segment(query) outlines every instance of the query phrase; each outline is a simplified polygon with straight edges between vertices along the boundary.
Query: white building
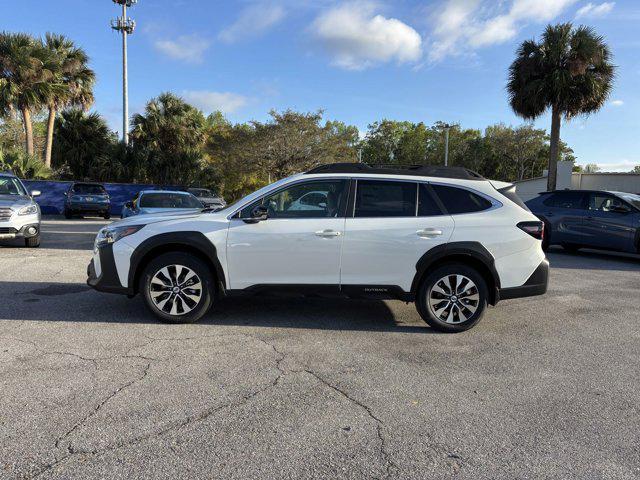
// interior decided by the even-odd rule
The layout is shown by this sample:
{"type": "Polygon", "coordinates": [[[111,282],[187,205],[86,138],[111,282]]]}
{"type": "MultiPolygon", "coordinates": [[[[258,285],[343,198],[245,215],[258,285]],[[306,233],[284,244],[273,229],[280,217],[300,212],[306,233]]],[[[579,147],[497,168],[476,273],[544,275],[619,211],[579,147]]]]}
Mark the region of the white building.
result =
{"type": "MultiPolygon", "coordinates": [[[[626,192],[640,194],[640,174],[626,173],[580,173],[572,172],[573,162],[558,162],[557,190],[568,189],[603,190],[626,192]]],[[[544,176],[515,182],[517,194],[525,201],[535,198],[541,192],[547,191],[547,172],[545,171],[544,176]]]]}

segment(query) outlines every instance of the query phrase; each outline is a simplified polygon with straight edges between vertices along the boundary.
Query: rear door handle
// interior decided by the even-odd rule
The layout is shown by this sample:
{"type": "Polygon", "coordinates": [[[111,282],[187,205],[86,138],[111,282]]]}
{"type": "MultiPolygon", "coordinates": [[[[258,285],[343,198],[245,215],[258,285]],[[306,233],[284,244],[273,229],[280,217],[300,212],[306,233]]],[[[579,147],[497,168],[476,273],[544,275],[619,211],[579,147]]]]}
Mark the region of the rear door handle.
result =
{"type": "Polygon", "coordinates": [[[424,238],[434,238],[442,235],[443,231],[439,229],[433,228],[424,228],[426,229],[418,230],[416,233],[419,237],[424,238]]]}
{"type": "Polygon", "coordinates": [[[315,235],[321,237],[336,237],[341,235],[341,232],[328,229],[326,230],[317,231],[316,230],[315,235]]]}

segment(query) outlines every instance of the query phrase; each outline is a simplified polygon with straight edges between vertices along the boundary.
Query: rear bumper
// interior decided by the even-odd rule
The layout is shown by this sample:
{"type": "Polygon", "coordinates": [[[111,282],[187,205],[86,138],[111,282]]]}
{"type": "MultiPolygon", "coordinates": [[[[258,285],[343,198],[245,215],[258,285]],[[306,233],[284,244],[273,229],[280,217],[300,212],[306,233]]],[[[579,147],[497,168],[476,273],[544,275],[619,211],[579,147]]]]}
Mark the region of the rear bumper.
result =
{"type": "Polygon", "coordinates": [[[110,212],[110,204],[86,203],[71,203],[66,205],[65,206],[65,210],[72,213],[95,213],[104,214],[110,212]]]}
{"type": "Polygon", "coordinates": [[[545,258],[536,269],[529,278],[522,286],[498,289],[497,296],[497,300],[505,300],[526,297],[542,295],[546,293],[548,286],[549,264],[548,260],[545,258]]]}
{"type": "Polygon", "coordinates": [[[132,296],[134,294],[133,290],[121,285],[117,272],[113,252],[113,244],[108,244],[98,248],[100,271],[99,276],[96,272],[96,269],[93,258],[87,268],[87,284],[91,287],[98,291],[109,293],[123,294],[132,296]]]}

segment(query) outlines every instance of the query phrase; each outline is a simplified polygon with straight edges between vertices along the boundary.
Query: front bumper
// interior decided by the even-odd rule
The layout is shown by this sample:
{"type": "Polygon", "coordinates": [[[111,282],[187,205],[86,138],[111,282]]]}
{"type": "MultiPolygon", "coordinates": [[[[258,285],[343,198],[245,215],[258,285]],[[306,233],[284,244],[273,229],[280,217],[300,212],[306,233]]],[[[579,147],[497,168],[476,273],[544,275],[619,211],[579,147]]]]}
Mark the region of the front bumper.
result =
{"type": "Polygon", "coordinates": [[[0,240],[8,240],[18,238],[30,238],[38,236],[40,233],[40,222],[35,222],[33,223],[28,223],[21,226],[19,225],[3,224],[5,223],[0,224],[0,240]]]}
{"type": "Polygon", "coordinates": [[[549,261],[545,258],[522,286],[499,289],[497,293],[498,300],[503,300],[542,295],[547,292],[549,271],[549,261]]]}
{"type": "Polygon", "coordinates": [[[129,295],[130,296],[134,295],[134,290],[122,286],[119,279],[113,253],[113,244],[108,244],[97,248],[96,259],[92,259],[87,268],[87,284],[96,290],[103,292],[129,295]],[[100,263],[97,268],[96,263],[100,263]]]}

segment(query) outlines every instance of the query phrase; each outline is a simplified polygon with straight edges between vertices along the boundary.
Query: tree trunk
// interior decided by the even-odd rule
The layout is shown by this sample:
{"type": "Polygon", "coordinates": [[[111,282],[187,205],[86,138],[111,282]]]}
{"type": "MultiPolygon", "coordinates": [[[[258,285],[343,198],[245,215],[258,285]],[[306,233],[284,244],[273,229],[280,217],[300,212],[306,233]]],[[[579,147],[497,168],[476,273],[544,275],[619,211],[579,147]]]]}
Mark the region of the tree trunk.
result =
{"type": "Polygon", "coordinates": [[[557,185],[557,166],[559,154],[560,129],[561,125],[561,113],[557,106],[553,106],[552,111],[552,121],[550,143],[550,152],[548,170],[548,177],[547,190],[552,191],[556,189],[557,185]]]}
{"type": "Polygon", "coordinates": [[[23,118],[25,132],[26,144],[26,150],[29,155],[34,155],[33,129],[31,117],[31,114],[28,108],[24,107],[21,110],[23,118]]]}
{"type": "Polygon", "coordinates": [[[55,106],[49,106],[49,113],[47,127],[46,151],[45,154],[45,165],[51,169],[52,151],[53,139],[55,122],[56,116],[56,110],[55,106]]]}

